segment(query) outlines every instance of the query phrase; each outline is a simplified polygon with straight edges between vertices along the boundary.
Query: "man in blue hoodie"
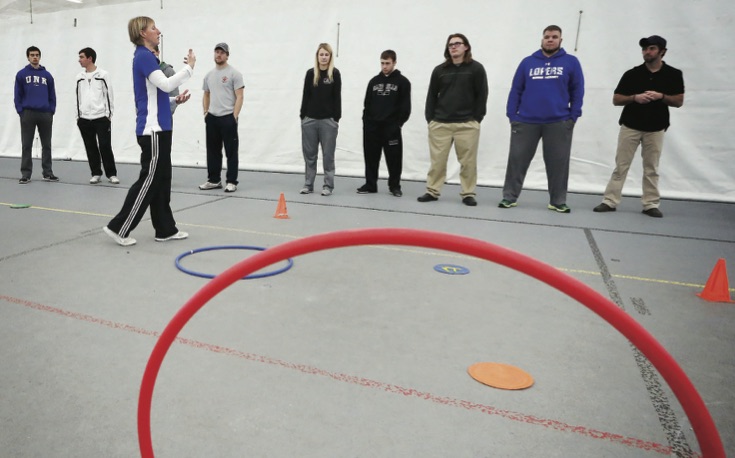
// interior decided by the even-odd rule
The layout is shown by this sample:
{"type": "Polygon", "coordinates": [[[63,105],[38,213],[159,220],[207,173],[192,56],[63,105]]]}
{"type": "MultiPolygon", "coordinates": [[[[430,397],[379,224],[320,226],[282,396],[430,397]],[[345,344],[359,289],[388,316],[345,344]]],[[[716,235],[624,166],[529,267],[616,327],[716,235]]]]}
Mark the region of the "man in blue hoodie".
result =
{"type": "Polygon", "coordinates": [[[562,38],[562,29],[554,24],[544,28],[541,48],[521,62],[514,76],[507,104],[507,115],[511,124],[511,140],[502,199],[498,206],[502,208],[516,207],[526,174],[538,146],[539,140],[543,139],[543,157],[546,169],[550,198],[548,209],[561,213],[571,213],[566,201],[573,130],[577,119],[581,116],[584,92],[584,78],[578,58],[568,54],[561,48],[562,38]]]}
{"type": "Polygon", "coordinates": [[[26,184],[30,182],[32,173],[32,150],[33,138],[37,128],[42,146],[42,162],[43,180],[54,182],[60,180],[52,172],[51,144],[53,116],[56,108],[56,97],[54,80],[52,76],[40,63],[41,53],[39,48],[31,45],[26,52],[29,64],[18,72],[15,79],[14,100],[16,110],[20,117],[21,127],[22,154],[21,165],[21,177],[18,184],[26,184]]]}

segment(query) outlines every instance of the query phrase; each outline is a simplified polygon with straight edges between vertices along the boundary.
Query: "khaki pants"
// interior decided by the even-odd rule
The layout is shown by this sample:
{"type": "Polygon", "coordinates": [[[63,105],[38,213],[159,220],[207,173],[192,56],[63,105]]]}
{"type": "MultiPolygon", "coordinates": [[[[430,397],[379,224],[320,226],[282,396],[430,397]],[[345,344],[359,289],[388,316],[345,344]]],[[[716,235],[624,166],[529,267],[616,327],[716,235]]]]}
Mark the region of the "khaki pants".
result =
{"type": "Polygon", "coordinates": [[[613,172],[604,194],[603,203],[615,208],[620,202],[622,191],[628,172],[638,146],[641,145],[641,154],[643,166],[642,199],[643,210],[658,208],[660,201],[660,194],[658,188],[658,168],[662,150],[665,131],[649,132],[639,131],[622,125],[618,137],[618,145],[616,155],[616,167],[613,172]]]}
{"type": "Polygon", "coordinates": [[[477,158],[479,143],[480,125],[476,120],[460,123],[443,123],[431,121],[428,127],[428,134],[431,164],[427,177],[427,192],[435,197],[440,197],[441,189],[446,180],[447,160],[453,143],[460,166],[461,197],[475,196],[475,191],[477,179],[477,158]]]}

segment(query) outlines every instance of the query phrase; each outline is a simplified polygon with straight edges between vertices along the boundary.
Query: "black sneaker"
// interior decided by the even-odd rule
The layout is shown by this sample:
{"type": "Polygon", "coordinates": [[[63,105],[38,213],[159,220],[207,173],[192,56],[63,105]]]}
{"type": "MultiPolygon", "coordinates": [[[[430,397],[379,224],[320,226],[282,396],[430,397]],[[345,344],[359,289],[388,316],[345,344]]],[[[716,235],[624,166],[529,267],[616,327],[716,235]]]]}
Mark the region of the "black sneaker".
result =
{"type": "Polygon", "coordinates": [[[44,181],[53,182],[58,182],[59,180],[59,178],[52,174],[42,177],[44,181]]]}
{"type": "Polygon", "coordinates": [[[420,202],[426,202],[437,201],[438,199],[438,197],[436,197],[428,193],[425,193],[425,194],[417,198],[417,201],[420,202]]]}
{"type": "Polygon", "coordinates": [[[396,197],[402,197],[403,193],[402,193],[401,189],[391,189],[389,193],[396,197]]]}
{"type": "Polygon", "coordinates": [[[616,211],[616,208],[608,205],[604,203],[602,203],[592,209],[595,212],[612,212],[616,211]]]}
{"type": "Polygon", "coordinates": [[[357,188],[356,192],[359,194],[366,194],[373,193],[377,193],[377,191],[378,190],[369,188],[367,185],[364,185],[359,188],[357,188]]]}
{"type": "Polygon", "coordinates": [[[462,199],[462,203],[465,205],[470,206],[477,206],[477,202],[476,199],[472,196],[467,196],[462,199]]]}
{"type": "Polygon", "coordinates": [[[643,210],[642,213],[647,215],[648,216],[658,218],[662,218],[663,216],[662,212],[657,208],[654,208],[656,207],[645,210],[643,210]]]}
{"type": "Polygon", "coordinates": [[[18,183],[21,184],[21,185],[30,183],[30,178],[23,177],[21,178],[20,178],[18,183]]]}

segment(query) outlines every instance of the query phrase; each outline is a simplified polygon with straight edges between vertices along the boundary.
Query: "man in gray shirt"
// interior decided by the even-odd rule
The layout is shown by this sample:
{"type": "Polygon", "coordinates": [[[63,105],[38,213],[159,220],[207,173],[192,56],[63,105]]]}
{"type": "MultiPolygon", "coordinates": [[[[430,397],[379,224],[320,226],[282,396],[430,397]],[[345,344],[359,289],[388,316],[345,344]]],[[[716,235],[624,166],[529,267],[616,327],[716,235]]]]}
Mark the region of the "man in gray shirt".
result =
{"type": "Polygon", "coordinates": [[[215,46],[214,53],[215,68],[208,72],[204,79],[203,86],[203,109],[206,127],[207,168],[208,174],[208,181],[198,187],[202,190],[221,189],[222,151],[223,145],[227,161],[227,167],[225,192],[233,192],[237,190],[239,161],[238,154],[239,139],[238,132],[238,117],[243,104],[244,88],[243,75],[237,70],[228,64],[229,52],[229,46],[225,43],[220,43],[215,46]]]}

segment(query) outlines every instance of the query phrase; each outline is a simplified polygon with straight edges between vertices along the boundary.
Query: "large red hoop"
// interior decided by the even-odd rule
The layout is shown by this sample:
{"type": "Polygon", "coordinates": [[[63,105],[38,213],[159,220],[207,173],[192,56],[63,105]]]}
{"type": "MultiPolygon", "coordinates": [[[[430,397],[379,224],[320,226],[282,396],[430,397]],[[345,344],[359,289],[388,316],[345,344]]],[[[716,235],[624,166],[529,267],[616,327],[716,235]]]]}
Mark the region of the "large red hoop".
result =
{"type": "Polygon", "coordinates": [[[400,245],[439,249],[481,258],[522,272],[555,288],[581,303],[604,319],[623,335],[646,356],[671,388],[690,421],[704,458],[725,458],[724,447],[711,415],[698,392],[685,373],[673,358],[655,338],[631,317],[609,300],[578,280],[540,261],[508,249],[475,239],[451,234],[412,229],[371,228],[339,231],[312,236],[284,243],[256,254],[236,264],[206,284],[177,312],[159,337],[149,358],[141,384],[138,408],[138,436],[142,458],[154,458],[150,426],[150,413],[153,392],[158,373],[169,348],[185,325],[208,301],[241,278],[275,263],[304,254],[336,248],[364,245],[400,245]]]}

